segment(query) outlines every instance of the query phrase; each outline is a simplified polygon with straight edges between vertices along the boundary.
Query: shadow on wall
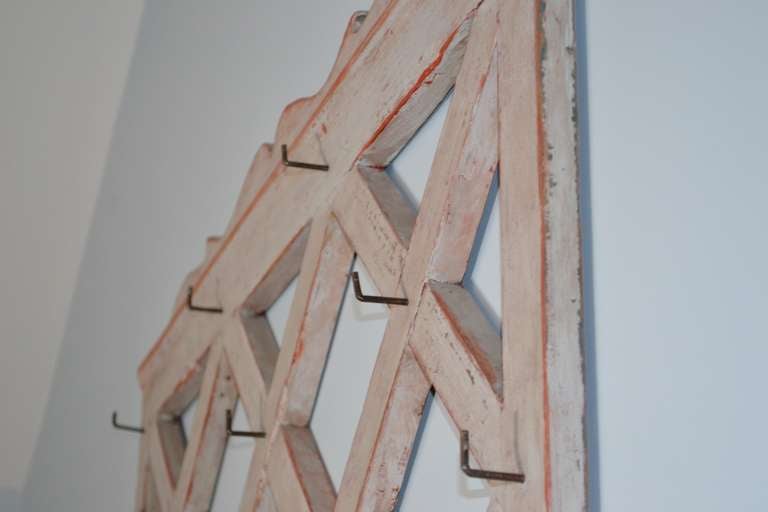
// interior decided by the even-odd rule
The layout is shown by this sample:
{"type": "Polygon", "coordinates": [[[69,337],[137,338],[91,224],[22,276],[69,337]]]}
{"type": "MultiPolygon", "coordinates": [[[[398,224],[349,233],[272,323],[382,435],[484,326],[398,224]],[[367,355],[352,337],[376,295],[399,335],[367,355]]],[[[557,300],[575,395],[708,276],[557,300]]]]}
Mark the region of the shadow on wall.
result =
{"type": "Polygon", "coordinates": [[[17,489],[0,488],[0,511],[5,512],[21,512],[21,494],[17,489]]]}
{"type": "Polygon", "coordinates": [[[593,512],[601,512],[599,439],[598,434],[597,368],[596,351],[594,297],[591,182],[590,133],[589,121],[588,38],[585,0],[574,0],[574,17],[577,54],[577,81],[578,147],[580,182],[580,213],[582,244],[583,317],[582,332],[584,347],[587,410],[586,429],[589,474],[588,491],[588,511],[593,512]]]}

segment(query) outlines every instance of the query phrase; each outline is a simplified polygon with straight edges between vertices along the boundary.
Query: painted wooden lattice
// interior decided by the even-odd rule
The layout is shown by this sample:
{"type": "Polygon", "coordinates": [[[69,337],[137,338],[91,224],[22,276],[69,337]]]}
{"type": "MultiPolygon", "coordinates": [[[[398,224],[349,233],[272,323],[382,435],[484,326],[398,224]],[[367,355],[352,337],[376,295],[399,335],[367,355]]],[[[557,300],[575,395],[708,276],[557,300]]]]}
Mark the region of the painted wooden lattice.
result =
{"type": "Polygon", "coordinates": [[[571,0],[376,0],[369,12],[352,15],[331,75],[319,93],[286,106],[277,129],[275,145],[263,145],[257,153],[224,236],[208,239],[206,260],[185,279],[169,324],[139,368],[144,422],[136,510],[208,511],[227,440],[225,412],[241,400],[253,430],[266,432],[266,439],[256,441],[241,511],[386,511],[395,506],[428,392],[434,388],[459,429],[470,431],[474,464],[480,468],[525,474],[525,483],[491,482],[491,510],[585,511],[584,401],[580,331],[581,304],[573,33],[571,0]],[[381,295],[408,298],[408,305],[392,307],[340,489],[334,489],[311,431],[310,420],[352,261],[360,257],[381,295]],[[502,338],[496,333],[462,283],[491,183],[498,171],[501,224],[502,338]],[[452,87],[454,92],[422,202],[415,213],[384,170],[452,87]],[[264,313],[298,274],[298,283],[282,345],[277,344],[264,313]],[[279,147],[285,143],[291,160],[328,165],[329,171],[294,169],[283,164],[279,147]],[[175,419],[197,395],[200,399],[189,435],[175,419]],[[191,286],[195,305],[222,309],[221,314],[188,308],[187,291],[191,286]]]}

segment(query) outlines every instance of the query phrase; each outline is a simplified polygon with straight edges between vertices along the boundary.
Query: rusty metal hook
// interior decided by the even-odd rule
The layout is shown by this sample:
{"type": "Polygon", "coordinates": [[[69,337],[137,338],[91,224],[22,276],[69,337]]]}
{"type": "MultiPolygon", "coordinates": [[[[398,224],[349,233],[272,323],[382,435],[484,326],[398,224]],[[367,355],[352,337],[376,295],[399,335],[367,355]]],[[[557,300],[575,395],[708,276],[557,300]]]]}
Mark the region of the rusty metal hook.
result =
{"type": "Polygon", "coordinates": [[[192,299],[193,293],[193,287],[190,286],[188,289],[187,300],[187,306],[191,311],[195,311],[209,313],[219,314],[223,313],[223,308],[214,308],[202,307],[193,305],[192,299]]]}
{"type": "Polygon", "coordinates": [[[226,412],[226,431],[229,436],[237,437],[266,438],[266,432],[237,431],[232,429],[232,412],[228,409],[226,412]]]}
{"type": "Polygon", "coordinates": [[[490,480],[496,480],[516,482],[521,483],[525,483],[525,474],[509,473],[476,469],[471,468],[469,464],[469,433],[465,429],[460,432],[461,442],[460,465],[463,472],[469,477],[490,480]]]}
{"type": "Polygon", "coordinates": [[[118,422],[117,411],[113,411],[112,416],[112,424],[115,429],[138,433],[144,433],[144,428],[125,425],[118,422]]]}
{"type": "Polygon", "coordinates": [[[284,166],[298,168],[314,170],[323,171],[329,171],[329,165],[307,163],[303,162],[292,161],[288,159],[288,151],[286,143],[281,145],[282,158],[282,162],[284,166]]]}
{"type": "Polygon", "coordinates": [[[387,297],[381,296],[372,296],[363,294],[361,289],[358,272],[352,272],[352,277],[355,294],[356,297],[359,301],[364,302],[386,304],[407,306],[409,303],[408,298],[387,297]]]}

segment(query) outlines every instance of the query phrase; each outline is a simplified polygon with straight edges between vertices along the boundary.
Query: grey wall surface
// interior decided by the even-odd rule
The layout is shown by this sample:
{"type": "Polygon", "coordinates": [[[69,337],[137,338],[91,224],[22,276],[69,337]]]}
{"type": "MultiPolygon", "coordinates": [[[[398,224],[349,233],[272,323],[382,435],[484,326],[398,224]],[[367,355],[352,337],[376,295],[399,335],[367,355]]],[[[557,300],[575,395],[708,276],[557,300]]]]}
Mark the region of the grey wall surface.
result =
{"type": "MultiPolygon", "coordinates": [[[[757,3],[589,1],[578,9],[585,272],[585,328],[588,369],[592,512],[675,510],[760,512],[768,501],[766,474],[768,415],[761,409],[768,380],[762,366],[768,355],[763,318],[768,301],[768,261],[765,143],[766,48],[760,36],[768,5],[757,3]]],[[[287,102],[316,90],[332,64],[349,12],[367,7],[364,1],[229,2],[212,8],[208,2],[178,0],[147,5],[59,360],[45,421],[25,493],[26,511],[131,510],[138,439],[109,428],[109,413],[116,407],[127,422],[140,414],[135,367],[165,324],[182,276],[202,258],[204,237],[222,231],[257,144],[271,140],[279,112],[287,102]]],[[[427,510],[437,496],[440,510],[484,510],[485,490],[458,477],[455,433],[437,404],[432,405],[401,510],[427,510]]],[[[355,390],[370,374],[359,370],[377,349],[376,335],[387,313],[359,308],[347,300],[328,365],[350,372],[346,387],[355,390]]],[[[333,379],[321,391],[313,427],[335,480],[348,448],[346,433],[361,398],[349,392],[350,408],[332,400],[333,379]]],[[[418,202],[445,106],[395,163],[394,175],[418,202]]],[[[490,309],[498,311],[498,233],[492,211],[471,281],[490,309]]],[[[238,501],[251,444],[231,442],[213,510],[231,510],[238,501]]],[[[269,314],[279,336],[290,299],[290,289],[269,314]]]]}
{"type": "Polygon", "coordinates": [[[585,178],[587,283],[591,362],[592,423],[599,447],[591,465],[603,512],[667,510],[760,512],[768,502],[767,442],[768,416],[763,407],[768,381],[764,368],[768,347],[764,318],[768,302],[768,272],[766,131],[768,76],[768,50],[763,35],[768,6],[765,2],[676,1],[623,2],[587,0],[584,33],[587,39],[584,87],[588,104],[587,130],[582,130],[585,178]]]}
{"type": "MultiPolygon", "coordinates": [[[[110,144],[114,124],[123,93],[144,0],[79,0],[71,3],[52,0],[3,0],[0,4],[0,410],[4,411],[0,417],[0,495],[22,493],[44,416],[55,365],[61,343],[110,144]]],[[[0,510],[12,510],[11,506],[3,504],[0,510]]]]}

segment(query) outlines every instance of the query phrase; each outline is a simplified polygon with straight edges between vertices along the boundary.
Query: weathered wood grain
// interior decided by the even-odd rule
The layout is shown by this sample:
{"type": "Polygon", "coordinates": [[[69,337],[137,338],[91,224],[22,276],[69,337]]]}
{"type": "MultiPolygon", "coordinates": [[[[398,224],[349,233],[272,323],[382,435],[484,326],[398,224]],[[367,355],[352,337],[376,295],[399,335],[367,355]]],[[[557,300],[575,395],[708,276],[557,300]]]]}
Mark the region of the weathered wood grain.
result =
{"type": "Polygon", "coordinates": [[[472,453],[483,466],[501,470],[506,464],[498,448],[498,439],[502,430],[501,419],[501,340],[468,293],[458,285],[432,283],[425,290],[410,342],[417,360],[436,390],[454,422],[462,430],[468,430],[472,435],[472,453]]]}
{"type": "MultiPolygon", "coordinates": [[[[387,473],[395,479],[387,483],[390,488],[400,488],[404,467],[396,460],[396,455],[409,447],[413,441],[406,431],[400,435],[381,431],[385,415],[393,404],[394,388],[402,357],[411,333],[412,324],[420,304],[421,291],[427,280],[435,246],[445,222],[439,222],[454,213],[450,199],[458,195],[464,183],[460,180],[450,180],[452,175],[459,172],[460,157],[466,150],[464,144],[469,139],[486,145],[487,139],[482,137],[470,138],[468,133],[476,129],[490,129],[490,134],[495,135],[494,123],[488,121],[488,109],[478,109],[477,105],[496,88],[486,85],[494,47],[496,23],[494,4],[492,0],[478,8],[476,16],[468,18],[472,24],[465,58],[457,81],[455,94],[444,125],[426,191],[419,210],[408,254],[405,260],[402,281],[411,302],[408,308],[393,308],[372,377],[362,415],[365,421],[359,423],[339,493],[339,510],[362,510],[361,503],[367,502],[381,490],[381,481],[374,486],[366,485],[374,480],[369,477],[372,468],[370,464],[379,439],[383,437],[397,441],[390,444],[392,451],[390,456],[378,455],[392,466],[387,473]],[[478,111],[478,127],[474,126],[473,119],[478,111]]],[[[427,393],[418,387],[413,389],[413,401],[423,403],[427,393]]],[[[480,167],[486,172],[495,165],[495,156],[491,156],[492,165],[480,167]]],[[[468,261],[472,241],[464,244],[468,261]]],[[[471,241],[475,233],[464,233],[471,241]]],[[[462,277],[465,269],[461,268],[459,273],[462,277]]]]}
{"type": "Polygon", "coordinates": [[[313,279],[304,316],[299,322],[291,370],[285,383],[284,392],[285,403],[284,420],[288,424],[298,426],[307,426],[317,397],[335,326],[342,304],[347,277],[353,258],[353,253],[335,218],[331,218],[326,228],[322,249],[318,255],[314,272],[307,272],[313,279]]]}
{"type": "Polygon", "coordinates": [[[424,410],[425,402],[431,385],[419,367],[410,348],[406,347],[398,367],[391,393],[379,431],[379,437],[370,459],[369,470],[366,475],[357,510],[393,510],[398,498],[411,455],[424,410]]]}
{"type": "Polygon", "coordinates": [[[145,432],[144,436],[148,438],[150,449],[150,467],[152,476],[155,483],[155,489],[160,508],[163,512],[167,512],[171,510],[175,483],[175,479],[172,472],[176,470],[171,468],[165,457],[165,451],[162,445],[156,423],[150,423],[145,426],[145,432]]]}
{"type": "Polygon", "coordinates": [[[500,185],[502,254],[505,422],[515,426],[515,434],[503,439],[507,451],[519,459],[527,478],[525,486],[508,486],[502,505],[525,510],[585,511],[586,507],[585,479],[586,467],[583,437],[584,398],[580,333],[580,262],[575,124],[573,22],[570,1],[530,2],[511,0],[501,3],[499,25],[506,28],[500,32],[500,185]]]}
{"type": "Polygon", "coordinates": [[[181,512],[204,511],[209,510],[213,493],[220,468],[227,439],[226,432],[226,410],[233,410],[237,396],[230,369],[221,345],[215,344],[210,355],[201,388],[196,413],[175,491],[173,510],[181,512]]]}
{"type": "Polygon", "coordinates": [[[412,208],[387,174],[368,168],[360,168],[351,173],[333,205],[334,213],[369,274],[382,295],[399,296],[403,293],[399,286],[401,273],[416,215],[412,208]]]}
{"type": "MultiPolygon", "coordinates": [[[[368,30],[339,72],[309,104],[316,105],[310,113],[306,100],[287,107],[279,124],[276,139],[282,141],[293,138],[288,145],[295,156],[307,140],[319,139],[331,171],[327,173],[287,173],[274,154],[272,170],[241,216],[223,238],[217,252],[205,261],[196,281],[195,294],[201,304],[222,304],[227,310],[239,307],[255,284],[260,282],[296,234],[318,210],[327,207],[334,190],[368,145],[392,122],[399,107],[406,103],[427,101],[436,105],[445,92],[441,88],[428,95],[431,85],[424,70],[443,60],[445,47],[449,45],[479,0],[458,0],[449,4],[433,0],[426,2],[411,0],[391,2],[381,9],[378,19],[367,19],[362,30],[368,30]],[[378,64],[370,67],[369,62],[374,56],[378,64]],[[424,93],[414,96],[414,92],[424,89],[424,93]],[[401,35],[395,38],[388,35],[396,32],[401,35]],[[420,30],[405,30],[414,25],[420,30]],[[397,75],[388,70],[398,68],[397,75]]],[[[162,353],[179,314],[178,308],[167,329],[140,367],[142,381],[148,381],[159,365],[153,363],[154,355],[162,353]]],[[[428,117],[426,111],[422,118],[409,116],[414,131],[428,117]]]]}
{"type": "Polygon", "coordinates": [[[138,469],[134,507],[135,512],[160,512],[161,510],[154,479],[152,474],[150,458],[151,445],[149,435],[142,435],[140,445],[138,469]]]}
{"type": "Polygon", "coordinates": [[[162,453],[164,461],[172,486],[176,486],[180,474],[187,443],[186,435],[180,420],[168,420],[158,419],[156,423],[157,435],[162,449],[162,453]]]}
{"type": "Polygon", "coordinates": [[[242,312],[255,316],[266,312],[279,297],[297,275],[299,271],[309,231],[307,224],[289,243],[285,250],[279,255],[272,268],[268,269],[263,279],[259,282],[241,307],[242,312]]]}
{"type": "Polygon", "coordinates": [[[168,325],[139,368],[147,432],[142,447],[136,505],[163,510],[208,510],[226,440],[224,412],[241,397],[253,430],[267,430],[267,439],[256,444],[240,511],[389,511],[395,505],[429,389],[436,388],[457,427],[472,431],[472,454],[485,469],[525,472],[525,484],[492,484],[491,510],[585,510],[584,397],[579,325],[581,304],[572,14],[570,1],[468,0],[376,0],[368,13],[352,14],[336,62],[318,93],[287,105],[276,128],[275,145],[264,145],[257,151],[224,235],[207,240],[205,260],[186,277],[168,325]],[[337,498],[308,425],[355,252],[359,255],[382,295],[408,296],[410,304],[392,309],[337,498]],[[470,294],[461,287],[492,180],[499,167],[502,226],[503,338],[493,330],[470,294]],[[418,215],[383,171],[455,83],[455,91],[418,215]],[[278,346],[264,313],[299,271],[299,279],[282,345],[278,346]],[[167,422],[168,416],[178,415],[198,392],[202,399],[187,446],[180,425],[167,422]],[[330,165],[328,173],[285,168],[278,147],[287,144],[291,159],[330,165]],[[223,314],[197,313],[186,308],[186,288],[193,287],[195,304],[223,308],[223,314]]]}
{"type": "Polygon", "coordinates": [[[325,467],[311,431],[307,428],[295,427],[283,427],[277,435],[267,463],[268,477],[272,493],[278,510],[288,510],[300,512],[333,512],[336,498],[332,482],[325,467]]]}

